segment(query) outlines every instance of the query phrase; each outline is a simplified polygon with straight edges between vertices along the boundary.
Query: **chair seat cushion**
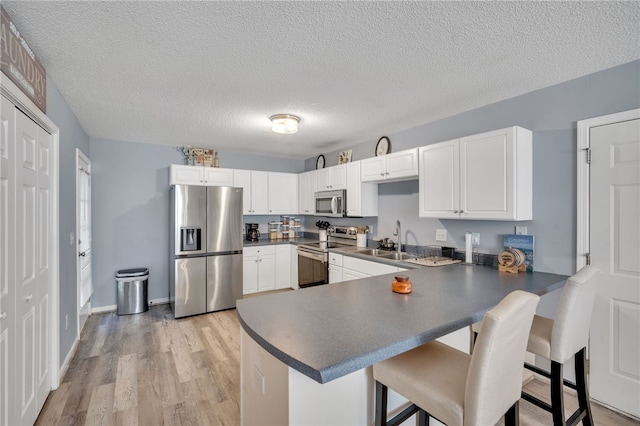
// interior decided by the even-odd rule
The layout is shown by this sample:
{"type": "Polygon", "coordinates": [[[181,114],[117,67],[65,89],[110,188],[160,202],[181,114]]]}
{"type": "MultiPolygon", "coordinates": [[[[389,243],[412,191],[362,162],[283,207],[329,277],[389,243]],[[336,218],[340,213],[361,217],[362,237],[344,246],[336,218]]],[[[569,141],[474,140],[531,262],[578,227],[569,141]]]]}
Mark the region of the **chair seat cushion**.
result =
{"type": "Polygon", "coordinates": [[[436,418],[450,426],[463,424],[463,413],[466,381],[471,356],[442,343],[434,341],[374,365],[373,370],[374,378],[414,403],[436,418]]]}
{"type": "Polygon", "coordinates": [[[551,339],[554,320],[541,316],[535,315],[533,321],[530,333],[527,347],[527,351],[543,357],[547,359],[551,359],[551,339]]]}

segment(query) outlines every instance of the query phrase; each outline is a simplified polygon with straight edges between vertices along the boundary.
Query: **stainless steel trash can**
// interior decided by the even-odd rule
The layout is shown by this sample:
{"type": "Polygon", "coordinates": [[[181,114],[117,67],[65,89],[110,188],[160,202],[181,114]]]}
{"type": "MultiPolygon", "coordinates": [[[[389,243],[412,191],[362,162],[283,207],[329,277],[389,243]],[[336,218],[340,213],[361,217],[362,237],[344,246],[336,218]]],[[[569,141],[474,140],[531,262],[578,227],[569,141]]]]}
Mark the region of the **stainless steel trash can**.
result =
{"type": "Polygon", "coordinates": [[[149,273],[148,268],[135,268],[117,271],[115,278],[117,283],[117,315],[125,315],[141,313],[148,310],[148,279],[149,273]]]}

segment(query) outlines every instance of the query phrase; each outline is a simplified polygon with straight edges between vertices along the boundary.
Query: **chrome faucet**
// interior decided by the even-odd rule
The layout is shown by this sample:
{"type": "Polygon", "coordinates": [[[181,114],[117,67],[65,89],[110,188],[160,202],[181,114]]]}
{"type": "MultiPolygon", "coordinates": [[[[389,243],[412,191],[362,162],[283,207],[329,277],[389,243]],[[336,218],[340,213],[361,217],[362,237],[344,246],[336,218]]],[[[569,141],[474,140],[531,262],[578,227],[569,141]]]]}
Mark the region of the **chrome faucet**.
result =
{"type": "Polygon", "coordinates": [[[401,253],[401,225],[399,220],[396,220],[396,225],[395,230],[393,234],[395,236],[397,236],[397,253],[401,253]]]}

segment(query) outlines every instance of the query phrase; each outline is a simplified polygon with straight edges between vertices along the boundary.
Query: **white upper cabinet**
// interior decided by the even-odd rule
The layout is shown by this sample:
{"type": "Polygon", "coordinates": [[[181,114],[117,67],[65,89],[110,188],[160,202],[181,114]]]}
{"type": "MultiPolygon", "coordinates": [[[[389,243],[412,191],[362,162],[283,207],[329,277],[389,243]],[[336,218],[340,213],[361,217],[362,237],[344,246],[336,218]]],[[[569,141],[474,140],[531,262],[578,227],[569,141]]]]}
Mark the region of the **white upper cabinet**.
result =
{"type": "Polygon", "coordinates": [[[298,174],[299,183],[298,181],[299,189],[299,213],[305,215],[310,215],[314,214],[315,201],[314,194],[316,190],[316,170],[298,174]]]}
{"type": "Polygon", "coordinates": [[[419,148],[420,165],[419,204],[419,216],[426,217],[491,220],[532,220],[532,131],[516,126],[508,128],[453,140],[419,148]]]}
{"type": "Polygon", "coordinates": [[[357,217],[374,216],[378,216],[378,191],[377,184],[373,183],[362,183],[361,178],[361,161],[346,163],[347,185],[347,216],[357,217]]]}
{"type": "Polygon", "coordinates": [[[316,191],[339,190],[346,189],[347,184],[346,179],[346,164],[316,170],[316,191]]]}
{"type": "Polygon", "coordinates": [[[418,178],[418,151],[416,148],[371,158],[361,160],[361,178],[362,182],[389,182],[394,181],[409,180],[418,178]]]}
{"type": "Polygon", "coordinates": [[[269,214],[298,214],[298,175],[293,173],[286,173],[268,172],[268,194],[269,214]]]}
{"type": "Polygon", "coordinates": [[[180,165],[170,165],[170,184],[200,185],[211,186],[233,186],[233,169],[214,168],[198,166],[180,165]]]}
{"type": "Polygon", "coordinates": [[[259,214],[264,215],[268,214],[269,203],[268,202],[268,172],[261,171],[239,170],[233,170],[234,186],[243,188],[243,214],[248,215],[259,214]]]}

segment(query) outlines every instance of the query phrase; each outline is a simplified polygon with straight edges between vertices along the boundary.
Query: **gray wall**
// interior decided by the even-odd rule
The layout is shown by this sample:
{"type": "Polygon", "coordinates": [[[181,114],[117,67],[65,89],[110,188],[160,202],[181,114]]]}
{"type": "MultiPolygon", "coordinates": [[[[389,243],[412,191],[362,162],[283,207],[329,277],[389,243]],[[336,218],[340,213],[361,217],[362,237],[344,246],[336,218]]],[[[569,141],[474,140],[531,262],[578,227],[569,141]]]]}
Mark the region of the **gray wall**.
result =
{"type": "MultiPolygon", "coordinates": [[[[91,138],[92,169],[93,282],[95,291],[92,300],[92,307],[116,305],[116,299],[114,275],[117,270],[135,267],[146,267],[150,269],[149,288],[149,300],[168,298],[169,218],[169,164],[182,164],[182,156],[174,147],[91,138]]],[[[298,160],[225,152],[220,152],[220,166],[229,168],[292,172],[301,172],[305,166],[303,160],[298,160]]],[[[265,223],[271,219],[267,216],[245,218],[247,222],[265,223]]]]}
{"type": "MultiPolygon", "coordinates": [[[[533,220],[516,223],[528,227],[528,232],[535,236],[535,269],[541,271],[568,274],[575,272],[576,244],[576,121],[640,107],[640,60],[627,64],[430,123],[389,135],[394,152],[515,125],[533,130],[533,206],[533,220]]],[[[467,221],[418,218],[418,182],[412,182],[379,184],[379,215],[377,219],[363,219],[363,223],[374,225],[374,237],[391,237],[396,219],[400,219],[403,226],[403,240],[416,245],[448,245],[463,249],[465,231],[480,232],[480,252],[498,253],[502,247],[502,234],[514,232],[514,222],[467,221]],[[435,242],[435,228],[446,228],[449,234],[447,243],[435,242]]],[[[352,161],[373,156],[376,140],[353,146],[352,161]]],[[[328,166],[337,164],[338,150],[325,154],[328,166]]],[[[305,160],[305,170],[315,169],[315,157],[305,160]]],[[[359,221],[343,219],[337,222],[359,221]]],[[[309,227],[309,219],[304,223],[309,227]]]]}
{"type": "Polygon", "coordinates": [[[47,79],[47,116],[59,127],[59,235],[60,239],[59,246],[59,303],[60,366],[62,365],[77,336],[77,287],[76,264],[77,257],[75,243],[70,244],[70,233],[76,233],[76,213],[75,209],[76,183],[76,148],[80,149],[85,155],[90,156],[89,138],[86,133],[50,78],[47,79]],[[69,320],[69,326],[65,329],[65,319],[67,315],[69,320]]]}

